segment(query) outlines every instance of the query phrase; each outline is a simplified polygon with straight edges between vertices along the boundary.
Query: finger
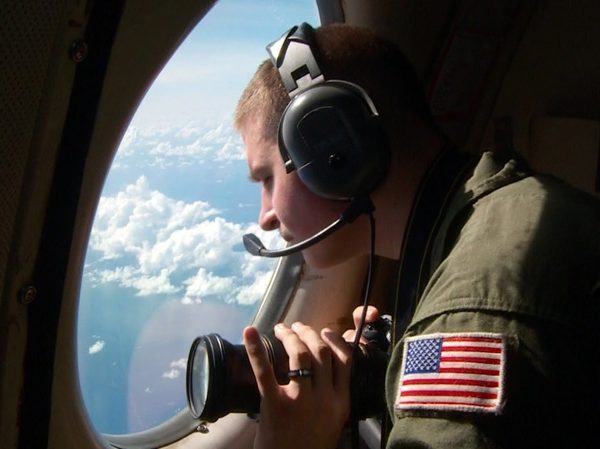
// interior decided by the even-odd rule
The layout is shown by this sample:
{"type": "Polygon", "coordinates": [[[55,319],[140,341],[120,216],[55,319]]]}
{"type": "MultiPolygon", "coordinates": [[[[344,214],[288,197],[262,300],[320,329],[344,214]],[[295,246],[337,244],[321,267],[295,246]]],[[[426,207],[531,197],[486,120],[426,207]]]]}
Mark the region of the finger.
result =
{"type": "MultiPolygon", "coordinates": [[[[368,323],[376,321],[379,317],[379,313],[378,309],[374,306],[368,305],[365,317],[365,322],[368,323]]],[[[361,320],[364,306],[361,306],[354,309],[353,314],[353,318],[355,329],[359,327],[361,323],[361,320]]]]}
{"type": "MultiPolygon", "coordinates": [[[[296,370],[300,369],[313,371],[312,360],[312,356],[306,345],[302,342],[300,338],[293,330],[283,323],[278,323],[274,329],[275,335],[282,343],[289,358],[289,366],[290,370],[296,370]]],[[[309,384],[312,382],[306,382],[310,378],[300,377],[291,378],[297,383],[309,384]]]]}
{"type": "Polygon", "coordinates": [[[352,348],[342,336],[328,328],[324,328],[321,332],[321,336],[323,340],[330,348],[332,352],[332,376],[334,389],[341,394],[349,393],[350,389],[350,384],[352,357],[352,348]]]}
{"type": "MultiPolygon", "coordinates": [[[[362,315],[364,307],[360,306],[353,310],[353,318],[355,329],[349,329],[344,332],[343,337],[347,342],[354,342],[356,334],[356,329],[360,326],[361,322],[362,315]]],[[[373,322],[377,320],[379,316],[379,312],[377,308],[373,306],[368,306],[365,318],[365,323],[369,323],[373,322]]],[[[369,342],[365,337],[361,336],[360,343],[366,344],[369,342]]]]}
{"type": "Polygon", "coordinates": [[[310,352],[312,357],[312,362],[313,384],[317,389],[322,387],[330,388],[332,384],[332,354],[329,346],[321,337],[315,329],[300,322],[292,323],[292,329],[306,346],[310,352]]]}
{"type": "Polygon", "coordinates": [[[342,335],[345,341],[349,342],[353,342],[354,340],[355,335],[356,331],[353,329],[347,329],[342,335]]]}
{"type": "MultiPolygon", "coordinates": [[[[349,329],[344,332],[343,337],[344,340],[349,343],[354,343],[356,332],[357,331],[353,329],[349,329]]],[[[368,344],[368,340],[363,336],[361,336],[359,343],[366,344],[368,344]]]]}
{"type": "Polygon", "coordinates": [[[278,385],[259,333],[254,327],[246,327],[243,332],[244,343],[249,359],[257,384],[260,393],[262,397],[267,397],[273,395],[277,389],[278,385]]]}

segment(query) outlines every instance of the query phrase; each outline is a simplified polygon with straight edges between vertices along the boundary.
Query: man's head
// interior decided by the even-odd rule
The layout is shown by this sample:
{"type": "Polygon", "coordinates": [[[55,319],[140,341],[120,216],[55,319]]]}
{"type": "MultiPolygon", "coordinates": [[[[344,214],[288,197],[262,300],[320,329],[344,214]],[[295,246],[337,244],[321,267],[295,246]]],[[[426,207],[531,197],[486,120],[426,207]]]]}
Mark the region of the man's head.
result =
{"type": "MultiPolygon", "coordinates": [[[[370,96],[383,119],[387,132],[402,130],[402,122],[412,122],[415,118],[427,123],[432,122],[428,104],[417,76],[412,66],[400,50],[392,43],[378,37],[367,29],[346,25],[336,24],[315,29],[319,65],[324,74],[326,80],[342,80],[354,83],[362,87],[370,96]]],[[[249,118],[261,122],[266,140],[277,141],[279,120],[290,100],[279,73],[270,60],[265,60],[259,67],[240,98],[235,116],[235,123],[238,128],[249,118]]]]}
{"type": "MultiPolygon", "coordinates": [[[[240,99],[236,113],[235,122],[244,139],[252,178],[262,183],[262,205],[259,222],[263,229],[278,229],[286,240],[295,243],[316,233],[336,219],[347,206],[347,202],[333,201],[314,194],[301,182],[295,172],[286,174],[278,147],[278,130],[280,119],[290,100],[279,73],[270,61],[265,61],[259,68],[240,99]]],[[[318,64],[327,80],[342,80],[357,84],[368,93],[379,113],[386,131],[397,137],[410,131],[416,120],[425,123],[431,122],[427,103],[411,65],[394,45],[378,38],[369,31],[344,25],[335,25],[317,29],[315,35],[318,64]]],[[[304,252],[305,259],[311,264],[317,266],[329,266],[359,254],[366,253],[368,249],[367,220],[362,218],[304,252]]]]}

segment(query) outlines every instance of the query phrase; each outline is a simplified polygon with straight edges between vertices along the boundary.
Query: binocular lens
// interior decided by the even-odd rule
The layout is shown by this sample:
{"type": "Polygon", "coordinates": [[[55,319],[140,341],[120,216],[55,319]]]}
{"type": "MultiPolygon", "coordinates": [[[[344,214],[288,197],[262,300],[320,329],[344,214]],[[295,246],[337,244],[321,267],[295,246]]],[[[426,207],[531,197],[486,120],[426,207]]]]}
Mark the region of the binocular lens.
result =
{"type": "Polygon", "coordinates": [[[209,388],[210,370],[209,357],[205,339],[199,338],[193,342],[188,361],[191,365],[187,370],[187,391],[189,407],[195,417],[200,417],[205,408],[209,388]]]}
{"type": "MultiPolygon", "coordinates": [[[[186,378],[186,390],[189,409],[194,417],[212,422],[230,413],[241,412],[251,414],[259,413],[260,406],[260,397],[252,369],[244,345],[233,345],[223,339],[217,334],[210,334],[196,338],[192,345],[188,359],[186,378]]],[[[355,357],[352,381],[351,406],[355,417],[362,419],[376,415],[384,410],[384,378],[388,359],[387,353],[371,345],[360,345],[355,357]]],[[[269,337],[263,336],[262,341],[272,365],[278,384],[285,384],[289,382],[288,373],[289,368],[288,357],[280,341],[273,336],[269,337]]]]}
{"type": "MultiPolygon", "coordinates": [[[[211,422],[233,412],[258,413],[260,406],[260,397],[252,369],[244,345],[232,345],[217,334],[210,334],[196,338],[192,345],[188,359],[186,378],[186,389],[188,405],[193,416],[211,422]]],[[[279,345],[275,349],[271,342],[263,336],[262,340],[270,360],[276,371],[282,371],[279,360],[287,363],[287,356],[280,342],[272,337],[279,345]]],[[[277,380],[282,383],[281,377],[277,375],[277,380]]]]}

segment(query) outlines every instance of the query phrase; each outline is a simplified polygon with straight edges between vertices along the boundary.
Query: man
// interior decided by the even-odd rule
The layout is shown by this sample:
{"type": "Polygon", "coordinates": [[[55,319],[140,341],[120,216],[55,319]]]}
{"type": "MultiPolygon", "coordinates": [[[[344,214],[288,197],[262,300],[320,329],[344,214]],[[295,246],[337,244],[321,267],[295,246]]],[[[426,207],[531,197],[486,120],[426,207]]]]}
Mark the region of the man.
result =
{"type": "MultiPolygon", "coordinates": [[[[387,445],[394,447],[598,447],[593,425],[598,421],[598,321],[600,277],[600,209],[598,201],[548,178],[534,176],[520,158],[485,153],[478,163],[456,152],[433,122],[415,74],[401,53],[393,46],[365,30],[341,25],[319,28],[315,33],[317,60],[325,79],[351,81],[365,90],[376,109],[389,146],[389,169],[369,190],[376,230],[375,254],[402,261],[395,317],[400,326],[387,375],[386,396],[393,425],[387,445]]],[[[290,327],[280,324],[274,330],[290,355],[291,382],[283,386],[277,384],[254,328],[244,330],[245,343],[262,397],[260,420],[255,448],[334,448],[349,415],[350,351],[343,339],[329,329],[317,330],[298,322],[290,327]]],[[[278,125],[292,93],[271,61],[262,64],[239,101],[235,122],[243,137],[252,178],[263,185],[259,223],[264,230],[277,230],[291,244],[302,241],[329,225],[348,207],[349,201],[318,196],[294,170],[288,173],[281,158],[278,125]]],[[[325,268],[369,252],[369,222],[364,214],[319,243],[302,251],[307,264],[325,268]]],[[[377,310],[369,309],[367,320],[376,319],[377,310]]]]}

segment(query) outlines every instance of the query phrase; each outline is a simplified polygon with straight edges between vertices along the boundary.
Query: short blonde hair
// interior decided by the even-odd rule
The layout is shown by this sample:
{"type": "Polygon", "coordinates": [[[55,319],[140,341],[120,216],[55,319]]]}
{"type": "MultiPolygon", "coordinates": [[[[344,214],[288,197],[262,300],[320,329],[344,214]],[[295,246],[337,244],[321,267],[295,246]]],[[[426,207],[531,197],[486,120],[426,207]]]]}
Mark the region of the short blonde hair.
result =
{"type": "Polygon", "coordinates": [[[263,137],[270,141],[276,141],[278,129],[279,121],[290,99],[279,73],[274,66],[271,60],[265,60],[259,66],[254,76],[244,91],[239,100],[235,115],[235,126],[239,130],[249,117],[255,117],[262,121],[263,137]]]}
{"type": "MultiPolygon", "coordinates": [[[[377,36],[369,30],[344,24],[334,24],[315,29],[315,38],[318,47],[316,57],[325,79],[337,79],[352,82],[362,87],[370,96],[381,116],[385,127],[389,130],[397,129],[409,115],[419,118],[428,123],[433,123],[427,100],[413,67],[401,51],[392,43],[377,36]]],[[[235,126],[239,130],[250,117],[261,120],[265,139],[276,142],[279,121],[289,101],[289,97],[279,74],[270,60],[266,60],[261,64],[240,98],[235,115],[235,126]]]]}

